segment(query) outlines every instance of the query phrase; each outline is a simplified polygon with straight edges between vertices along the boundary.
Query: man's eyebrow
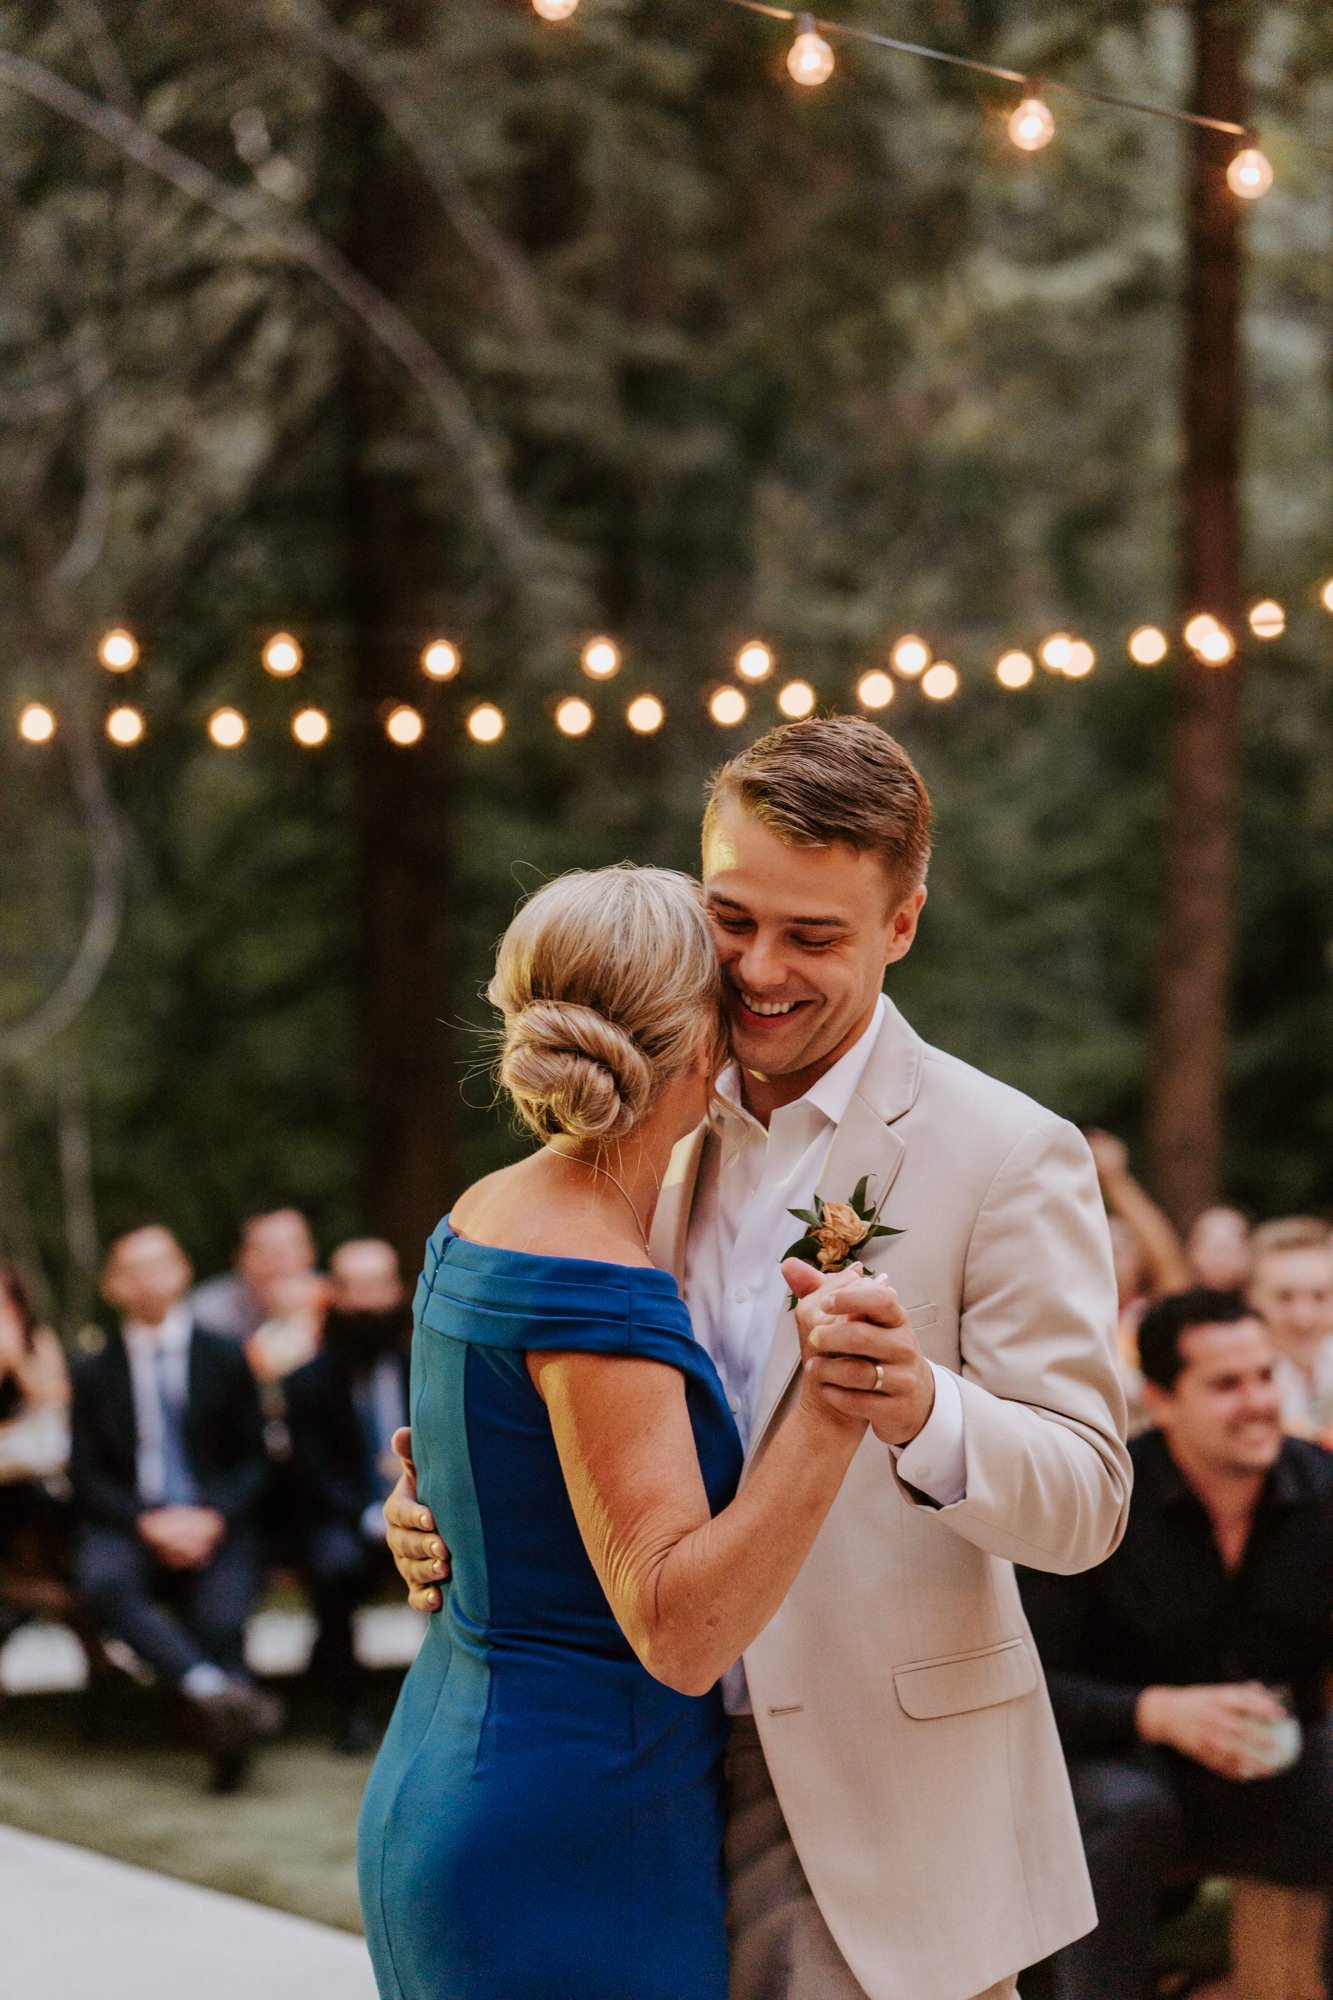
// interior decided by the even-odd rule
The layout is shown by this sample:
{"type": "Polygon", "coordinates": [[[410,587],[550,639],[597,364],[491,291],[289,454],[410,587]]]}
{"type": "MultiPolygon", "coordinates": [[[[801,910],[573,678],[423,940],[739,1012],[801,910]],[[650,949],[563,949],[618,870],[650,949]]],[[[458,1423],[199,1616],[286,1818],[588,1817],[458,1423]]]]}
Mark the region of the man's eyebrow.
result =
{"type": "MultiPolygon", "coordinates": [[[[785,916],[783,921],[794,927],[847,929],[851,927],[850,920],[839,914],[785,916]]],[[[747,915],[751,914],[745,905],[718,892],[707,891],[707,899],[710,905],[747,915]]]]}

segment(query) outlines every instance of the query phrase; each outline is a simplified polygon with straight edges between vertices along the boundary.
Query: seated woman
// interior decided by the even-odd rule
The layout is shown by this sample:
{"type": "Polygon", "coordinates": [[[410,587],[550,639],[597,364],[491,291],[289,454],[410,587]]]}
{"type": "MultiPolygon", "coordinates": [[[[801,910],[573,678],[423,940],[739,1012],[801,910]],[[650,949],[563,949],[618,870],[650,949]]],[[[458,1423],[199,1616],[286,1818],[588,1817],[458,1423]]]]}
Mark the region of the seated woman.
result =
{"type": "MultiPolygon", "coordinates": [[[[449,1527],[453,1575],[404,1686],[363,1803],[358,1858],[367,1934],[383,2000],[726,2000],[722,1858],[722,1674],[775,1613],[814,1541],[865,1431],[822,1398],[831,1360],[807,1359],[802,1392],[737,1491],[742,1452],[717,1372],[695,1340],[674,1279],[651,1265],[647,1230],[673,1145],[702,1119],[721,1052],[719,975],[696,884],[666,870],[622,868],[560,878],[531,898],[504,936],[490,995],[505,1019],[499,1078],[541,1147],[466,1191],[432,1238],[416,1300],[412,1425],[422,1497],[449,1527]]],[[[787,1266],[789,1281],[810,1288],[806,1266],[787,1266]]]]}

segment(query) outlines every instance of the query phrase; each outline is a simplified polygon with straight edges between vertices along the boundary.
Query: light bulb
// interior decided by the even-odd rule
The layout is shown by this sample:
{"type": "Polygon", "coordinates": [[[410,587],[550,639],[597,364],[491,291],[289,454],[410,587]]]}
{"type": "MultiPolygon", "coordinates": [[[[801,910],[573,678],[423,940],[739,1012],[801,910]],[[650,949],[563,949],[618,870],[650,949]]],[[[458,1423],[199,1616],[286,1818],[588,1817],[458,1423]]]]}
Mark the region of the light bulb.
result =
{"type": "Polygon", "coordinates": [[[583,671],[593,679],[608,679],[617,673],[621,664],[620,651],[610,639],[602,637],[591,641],[583,648],[582,659],[583,671]]]}
{"type": "Polygon", "coordinates": [[[665,711],[662,703],[656,696],[644,694],[637,697],[629,704],[626,715],[630,728],[639,734],[646,735],[654,733],[661,728],[665,717],[665,711]]]}
{"type": "Polygon", "coordinates": [[[398,704],[391,709],[385,720],[385,731],[390,741],[400,747],[412,747],[420,741],[424,732],[424,722],[419,710],[407,704],[398,704]]]}
{"type": "Polygon", "coordinates": [[[583,737],[591,729],[594,718],[593,710],[586,701],[578,697],[569,697],[559,703],[555,712],[556,724],[561,733],[569,737],[583,737]]]}
{"type": "Polygon", "coordinates": [[[533,9],[539,17],[549,22],[563,22],[571,18],[577,9],[580,0],[532,0],[533,9]]]}
{"type": "Polygon", "coordinates": [[[1322,604],[1326,610],[1333,612],[1333,577],[1323,584],[1320,595],[1322,604]]]}
{"type": "Polygon", "coordinates": [[[1049,108],[1040,97],[1035,95],[1027,98],[1014,109],[1008,121],[1008,133],[1013,144],[1023,152],[1036,152],[1048,145],[1054,137],[1055,121],[1049,108]]]}
{"type": "Polygon", "coordinates": [[[461,665],[461,655],[457,646],[445,639],[436,639],[428,644],[421,653],[420,664],[427,676],[438,681],[450,680],[459,672],[461,665]]]}
{"type": "Polygon", "coordinates": [[[1130,657],[1137,664],[1144,667],[1155,667],[1165,658],[1169,649],[1169,643],[1164,633],[1153,625],[1137,627],[1130,635],[1127,646],[1130,657]]]}
{"type": "Polygon", "coordinates": [[[1062,674],[1067,671],[1070,655],[1074,642],[1068,633],[1058,632],[1049,636],[1042,644],[1039,650],[1039,656],[1044,666],[1051,672],[1062,674]]]}
{"type": "Polygon", "coordinates": [[[126,705],[115,708],[108,714],[105,726],[108,739],[119,747],[129,747],[139,742],[144,735],[145,727],[143,716],[136,708],[126,705]]]}
{"type": "Polygon", "coordinates": [[[1262,600],[1253,606],[1249,614],[1249,623],[1256,637],[1266,640],[1279,638],[1285,630],[1286,621],[1283,606],[1274,600],[1262,600]]]}
{"type": "Polygon", "coordinates": [[[1254,146],[1248,146],[1235,155],[1227,169],[1227,180],[1232,192],[1243,199],[1252,200],[1263,196],[1273,185],[1274,173],[1270,162],[1261,150],[1254,146]]]}
{"type": "Polygon", "coordinates": [[[931,650],[922,640],[914,635],[907,635],[899,640],[892,650],[891,659],[895,669],[902,677],[915,678],[923,674],[931,659],[931,650]]]}
{"type": "Polygon", "coordinates": [[[1200,613],[1193,616],[1185,625],[1183,635],[1188,646],[1197,653],[1213,633],[1221,629],[1215,617],[1208,613],[1200,613]]]}
{"type": "Polygon", "coordinates": [[[1073,639],[1070,644],[1068,656],[1064,669],[1066,677],[1076,679],[1085,677],[1092,671],[1095,664],[1095,654],[1093,648],[1083,640],[1073,639]]]}
{"type": "Polygon", "coordinates": [[[109,671],[120,673],[133,669],[140,656],[140,650],[137,642],[131,633],[123,628],[115,628],[104,634],[99,644],[98,655],[100,663],[109,671]]]}
{"type": "Polygon", "coordinates": [[[475,742],[488,745],[497,742],[504,734],[506,725],[505,717],[498,707],[490,703],[483,703],[473,710],[466,721],[467,732],[475,742]]]}
{"type": "Polygon", "coordinates": [[[811,87],[821,85],[829,79],[835,67],[835,57],[830,46],[817,31],[814,18],[808,14],[799,14],[796,23],[797,32],[787,56],[787,68],[794,82],[811,87]]]}
{"type": "Polygon", "coordinates": [[[725,727],[735,726],[745,718],[748,707],[745,695],[735,687],[721,687],[714,692],[709,701],[709,711],[715,723],[725,727]]]}
{"type": "Polygon", "coordinates": [[[783,715],[793,720],[802,719],[810,715],[816,704],[817,697],[814,689],[807,681],[797,679],[787,684],[780,691],[777,704],[783,715]]]}
{"type": "Polygon", "coordinates": [[[306,707],[298,711],[292,720],[292,734],[297,743],[306,748],[320,747],[328,740],[330,733],[329,717],[317,707],[306,707]]]}
{"type": "Polygon", "coordinates": [[[1002,686],[1010,690],[1018,690],[1028,685],[1034,679],[1035,667],[1031,656],[1020,650],[1011,650],[1004,653],[996,664],[996,677],[1002,686]]]}
{"type": "Polygon", "coordinates": [[[245,741],[248,734],[248,725],[243,715],[232,707],[224,706],[213,712],[208,723],[208,734],[217,748],[232,749],[238,747],[245,741]]]}
{"type": "Polygon", "coordinates": [[[940,702],[950,699],[958,690],[960,678],[955,668],[947,662],[938,661],[928,669],[921,682],[922,692],[931,700],[940,702]]]}
{"type": "Polygon", "coordinates": [[[54,712],[43,703],[33,702],[25,705],[19,715],[18,728],[21,738],[31,744],[42,744],[50,741],[56,733],[57,724],[54,712]]]}
{"type": "Polygon", "coordinates": [[[264,645],[261,656],[264,667],[271,675],[281,678],[290,677],[299,671],[303,663],[303,653],[299,642],[291,635],[285,632],[273,635],[264,645]]]}
{"type": "Polygon", "coordinates": [[[1195,649],[1198,658],[1205,664],[1211,666],[1222,666],[1228,664],[1235,654],[1236,648],[1235,640],[1229,631],[1218,624],[1201,637],[1195,649]]]}
{"type": "Polygon", "coordinates": [[[890,675],[882,670],[875,669],[863,674],[857,682],[857,698],[863,707],[873,710],[879,710],[891,704],[895,693],[894,683],[890,675]]]}
{"type": "Polygon", "coordinates": [[[774,659],[772,652],[763,642],[755,640],[747,643],[737,653],[735,663],[736,672],[743,678],[751,682],[763,681],[773,671],[774,659]]]}

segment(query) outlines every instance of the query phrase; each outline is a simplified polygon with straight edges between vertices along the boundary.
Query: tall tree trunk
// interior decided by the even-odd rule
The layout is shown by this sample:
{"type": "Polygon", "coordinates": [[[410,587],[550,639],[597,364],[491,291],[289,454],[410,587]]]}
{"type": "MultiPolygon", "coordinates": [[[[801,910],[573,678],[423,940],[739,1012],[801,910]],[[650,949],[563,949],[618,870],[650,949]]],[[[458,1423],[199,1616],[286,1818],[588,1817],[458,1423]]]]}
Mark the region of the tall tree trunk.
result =
{"type": "MultiPolygon", "coordinates": [[[[1241,405],[1241,202],[1229,190],[1225,171],[1238,142],[1197,128],[1190,133],[1184,334],[1182,534],[1180,580],[1182,619],[1206,610],[1222,621],[1237,639],[1237,656],[1225,667],[1209,667],[1185,652],[1179,667],[1147,1124],[1149,1172],[1154,1191],[1181,1227],[1219,1193],[1223,1142],[1229,983],[1235,921],[1234,900],[1242,704],[1242,567],[1239,476],[1241,405]]],[[[1244,123],[1244,30],[1235,0],[1194,0],[1195,109],[1244,123]]]]}

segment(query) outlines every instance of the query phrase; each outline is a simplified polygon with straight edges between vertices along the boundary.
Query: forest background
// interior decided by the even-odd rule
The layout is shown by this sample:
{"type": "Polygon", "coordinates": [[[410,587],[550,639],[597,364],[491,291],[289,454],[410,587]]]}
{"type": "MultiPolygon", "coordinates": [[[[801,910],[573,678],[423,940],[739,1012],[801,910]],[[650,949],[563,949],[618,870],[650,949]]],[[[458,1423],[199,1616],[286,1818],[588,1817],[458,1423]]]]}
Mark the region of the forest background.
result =
{"type": "MultiPolygon", "coordinates": [[[[856,677],[914,629],[961,670],[959,695],[935,707],[905,683],[884,719],[919,762],[938,807],[936,855],[923,934],[890,989],[921,1033],[1081,1121],[1139,1136],[1159,929],[1175,667],[1135,668],[1123,648],[1133,625],[1176,620],[1184,140],[1170,124],[1062,99],[1055,143],[1026,158],[1004,136],[1013,94],[954,70],[843,43],[831,83],[802,92],[785,77],[788,31],[712,0],[588,0],[559,28],[518,0],[233,0],[7,0],[0,8],[0,1246],[32,1269],[66,1326],[90,1312],[101,1245],[149,1217],[174,1226],[202,1271],[224,1266],[246,1211],[294,1201],[325,1246],[366,1227],[391,1234],[410,1263],[453,1192],[521,1144],[492,1103],[482,990],[493,945],[520,894],[554,871],[633,857],[692,869],[706,773],[773,719],[777,680],[803,674],[826,709],[853,709],[856,677]],[[1085,633],[1100,655],[1092,677],[1001,691],[993,660],[1058,626],[1085,633]],[[98,634],[120,622],[144,648],[129,691],[149,725],[133,751],[107,745],[101,720],[124,689],[96,664],[98,634]],[[740,729],[718,729],[703,698],[757,633],[782,662],[740,729]],[[597,690],[577,670],[581,640],[604,629],[626,648],[622,675],[597,690]],[[308,660],[297,685],[264,675],[259,647],[278,628],[299,634],[308,660]],[[432,689],[416,657],[437,632],[464,649],[458,681],[432,689]],[[578,691],[598,712],[591,735],[567,742],[551,726],[554,699],[578,691]],[[224,700],[251,719],[243,750],[215,750],[203,721],[224,700]],[[61,715],[51,745],[20,744],[11,718],[31,698],[61,715]],[[306,753],[288,733],[300,699],[330,712],[330,743],[306,753]],[[420,705],[425,737],[400,751],[381,728],[389,701],[420,705]],[[499,745],[470,743],[461,719],[484,696],[509,718],[499,745]],[[657,737],[627,731],[624,702],[648,688],[668,709],[657,737]]],[[[1225,1189],[1261,1215],[1333,1204],[1333,623],[1316,594],[1333,567],[1333,160],[1289,145],[1333,136],[1333,20],[1320,0],[1246,7],[1248,91],[1279,181],[1245,218],[1244,583],[1289,607],[1286,637],[1249,648],[1225,1189]]],[[[1118,0],[844,0],[837,17],[1046,76],[1171,103],[1188,94],[1191,9],[1118,0]]]]}

